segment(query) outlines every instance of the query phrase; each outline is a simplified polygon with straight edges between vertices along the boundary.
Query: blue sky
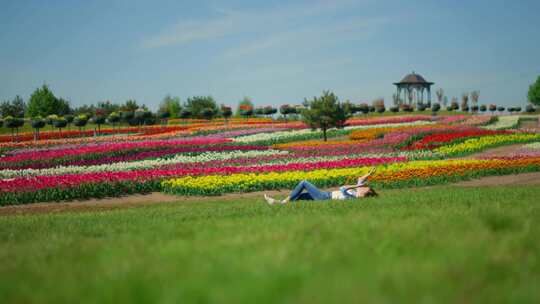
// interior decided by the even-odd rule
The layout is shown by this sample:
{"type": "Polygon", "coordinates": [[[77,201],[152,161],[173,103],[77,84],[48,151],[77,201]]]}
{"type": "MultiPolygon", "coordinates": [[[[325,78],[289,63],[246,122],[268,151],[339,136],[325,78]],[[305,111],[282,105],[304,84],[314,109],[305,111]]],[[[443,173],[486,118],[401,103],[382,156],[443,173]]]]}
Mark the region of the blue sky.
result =
{"type": "Polygon", "coordinates": [[[117,103],[131,98],[155,108],[166,94],[180,96],[182,100],[194,95],[213,95],[219,103],[234,105],[244,96],[251,96],[256,105],[300,104],[304,97],[318,95],[325,89],[332,90],[343,100],[358,102],[384,97],[389,105],[395,89],[392,84],[413,70],[444,89],[449,98],[471,90],[480,90],[480,102],[512,105],[525,104],[528,86],[540,75],[540,18],[536,15],[540,10],[540,1],[463,1],[347,1],[147,1],[125,0],[90,1],[0,1],[0,100],[11,98],[18,94],[27,99],[35,88],[45,83],[49,84],[57,96],[69,99],[74,106],[108,99],[117,103]]]}

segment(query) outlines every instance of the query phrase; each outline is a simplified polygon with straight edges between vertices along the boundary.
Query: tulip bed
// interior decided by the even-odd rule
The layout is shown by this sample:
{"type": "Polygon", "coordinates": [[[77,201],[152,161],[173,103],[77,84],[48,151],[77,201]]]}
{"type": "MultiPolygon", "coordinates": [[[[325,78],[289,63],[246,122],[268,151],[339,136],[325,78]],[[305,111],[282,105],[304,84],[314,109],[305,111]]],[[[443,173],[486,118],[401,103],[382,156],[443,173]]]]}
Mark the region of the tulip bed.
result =
{"type": "MultiPolygon", "coordinates": [[[[353,183],[356,178],[366,173],[371,168],[363,167],[337,169],[333,170],[323,169],[308,171],[299,171],[241,174],[234,174],[225,176],[217,175],[212,175],[196,177],[191,176],[163,181],[162,185],[165,192],[183,195],[216,195],[231,192],[244,192],[288,188],[292,187],[301,180],[309,180],[321,187],[329,187],[353,183]]],[[[377,167],[376,173],[372,176],[371,181],[375,186],[395,188],[409,186],[429,185],[467,179],[489,175],[497,175],[535,171],[540,171],[540,158],[530,158],[483,160],[453,160],[431,161],[414,161],[377,167]]]]}
{"type": "Polygon", "coordinates": [[[147,131],[104,136],[86,136],[82,133],[69,138],[0,143],[0,205],[95,198],[158,191],[184,195],[213,195],[227,193],[289,188],[302,179],[309,179],[323,188],[350,182],[373,166],[379,168],[373,179],[374,185],[380,187],[401,187],[441,183],[481,176],[540,170],[538,146],[540,135],[502,127],[490,117],[409,115],[387,117],[350,119],[345,128],[328,130],[328,142],[321,141],[322,131],[309,129],[301,122],[274,122],[270,120],[238,120],[208,123],[193,121],[188,124],[168,128],[150,127],[147,131]],[[517,143],[530,145],[507,157],[475,160],[452,160],[448,158],[477,152],[492,147],[517,143]]]}

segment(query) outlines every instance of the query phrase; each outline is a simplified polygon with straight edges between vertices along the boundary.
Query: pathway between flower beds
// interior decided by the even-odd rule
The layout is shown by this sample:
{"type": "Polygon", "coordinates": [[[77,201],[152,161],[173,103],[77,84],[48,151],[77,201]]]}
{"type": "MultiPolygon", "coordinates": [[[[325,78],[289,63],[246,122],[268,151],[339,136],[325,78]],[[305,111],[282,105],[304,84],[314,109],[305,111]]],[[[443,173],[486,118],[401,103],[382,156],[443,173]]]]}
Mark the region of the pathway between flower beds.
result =
{"type": "MultiPolygon", "coordinates": [[[[95,212],[113,210],[123,208],[139,207],[160,204],[183,202],[197,202],[203,200],[210,200],[228,202],[243,198],[256,198],[263,202],[262,197],[263,193],[267,193],[274,196],[283,197],[288,193],[287,189],[280,191],[271,191],[246,193],[228,194],[220,196],[204,197],[197,196],[189,197],[184,197],[169,195],[157,192],[145,195],[134,195],[116,198],[100,199],[95,199],[83,201],[52,203],[41,203],[13,206],[8,206],[0,207],[0,216],[9,215],[16,215],[69,212],[95,212]]],[[[486,177],[474,180],[460,182],[452,185],[460,187],[494,186],[511,185],[540,185],[540,172],[534,172],[515,175],[495,176],[486,177]]],[[[402,190],[380,190],[381,195],[390,194],[395,191],[404,191],[402,190]]],[[[422,188],[416,188],[418,191],[422,188]]],[[[438,186],[429,186],[432,187],[440,187],[438,186]]]]}

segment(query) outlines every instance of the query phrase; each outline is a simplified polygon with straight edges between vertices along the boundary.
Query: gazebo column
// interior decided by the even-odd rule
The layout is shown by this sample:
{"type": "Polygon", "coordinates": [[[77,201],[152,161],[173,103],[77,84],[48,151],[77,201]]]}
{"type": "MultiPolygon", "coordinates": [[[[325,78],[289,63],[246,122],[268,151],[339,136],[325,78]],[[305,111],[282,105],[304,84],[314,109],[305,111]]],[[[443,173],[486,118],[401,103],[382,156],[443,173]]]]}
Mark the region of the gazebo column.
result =
{"type": "Polygon", "coordinates": [[[431,95],[430,86],[427,87],[428,99],[428,103],[430,107],[431,105],[431,95]]]}

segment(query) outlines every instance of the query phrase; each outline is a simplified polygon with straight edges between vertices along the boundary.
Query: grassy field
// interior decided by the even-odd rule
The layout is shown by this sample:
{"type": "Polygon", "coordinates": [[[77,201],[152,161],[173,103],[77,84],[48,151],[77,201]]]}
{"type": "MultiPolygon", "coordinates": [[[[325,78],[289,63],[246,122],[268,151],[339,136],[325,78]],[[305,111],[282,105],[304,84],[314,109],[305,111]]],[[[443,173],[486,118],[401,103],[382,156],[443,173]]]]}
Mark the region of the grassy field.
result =
{"type": "Polygon", "coordinates": [[[383,192],[380,197],[356,201],[323,203],[309,202],[269,207],[261,200],[240,199],[235,202],[224,202],[214,198],[195,203],[166,204],[98,213],[14,216],[0,217],[0,303],[193,303],[276,303],[339,303],[343,302],[388,303],[509,303],[540,303],[540,220],[540,187],[460,188],[447,186],[419,189],[394,190],[383,192]]]}

